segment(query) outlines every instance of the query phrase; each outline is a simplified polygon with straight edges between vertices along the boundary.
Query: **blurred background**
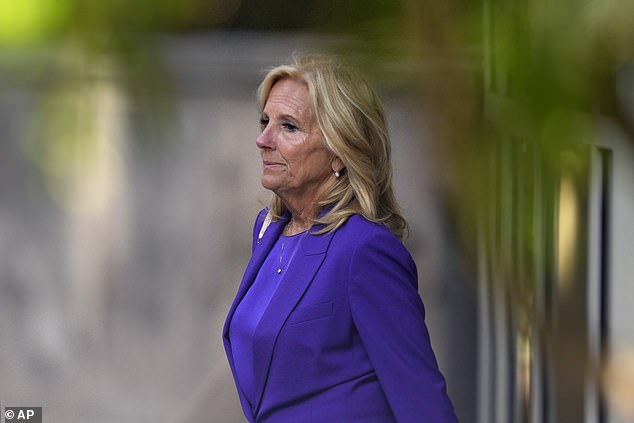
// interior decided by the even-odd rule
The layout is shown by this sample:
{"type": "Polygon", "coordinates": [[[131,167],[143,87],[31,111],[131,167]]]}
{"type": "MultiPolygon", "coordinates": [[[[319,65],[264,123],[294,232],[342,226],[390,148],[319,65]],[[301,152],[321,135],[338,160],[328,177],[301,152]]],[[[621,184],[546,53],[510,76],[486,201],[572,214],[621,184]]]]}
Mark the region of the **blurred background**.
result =
{"type": "Polygon", "coordinates": [[[293,52],[324,52],[339,55],[365,72],[384,98],[392,138],[396,191],[412,229],[406,243],[417,263],[432,341],[461,423],[620,423],[634,421],[634,0],[393,0],[308,1],[273,0],[0,0],[0,405],[42,406],[45,422],[244,422],[222,346],[221,327],[249,256],[252,221],[269,196],[260,186],[260,160],[255,144],[259,119],[254,92],[267,67],[283,63],[293,52]]]}

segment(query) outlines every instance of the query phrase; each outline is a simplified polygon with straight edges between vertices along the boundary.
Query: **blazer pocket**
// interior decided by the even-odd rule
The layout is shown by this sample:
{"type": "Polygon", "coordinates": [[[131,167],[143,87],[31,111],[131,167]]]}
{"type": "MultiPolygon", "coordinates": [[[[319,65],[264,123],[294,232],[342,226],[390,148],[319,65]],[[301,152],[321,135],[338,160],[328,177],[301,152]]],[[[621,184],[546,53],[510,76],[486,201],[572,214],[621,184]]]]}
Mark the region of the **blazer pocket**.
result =
{"type": "Polygon", "coordinates": [[[287,322],[287,325],[299,324],[331,316],[333,313],[333,302],[326,302],[328,303],[323,303],[311,305],[306,307],[301,307],[293,311],[290,316],[287,322]]]}

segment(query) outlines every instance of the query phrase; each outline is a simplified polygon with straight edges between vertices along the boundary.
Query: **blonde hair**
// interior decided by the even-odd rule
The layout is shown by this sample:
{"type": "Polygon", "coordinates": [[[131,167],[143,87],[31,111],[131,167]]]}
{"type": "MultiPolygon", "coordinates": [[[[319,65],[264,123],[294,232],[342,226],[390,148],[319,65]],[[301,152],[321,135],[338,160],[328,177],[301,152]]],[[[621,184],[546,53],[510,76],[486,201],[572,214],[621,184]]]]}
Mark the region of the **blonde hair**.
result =
{"type": "MultiPolygon", "coordinates": [[[[348,67],[325,55],[299,55],[293,57],[289,63],[272,68],[266,75],[258,89],[258,107],[262,112],[273,85],[280,80],[288,78],[304,83],[308,89],[312,110],[323,136],[325,146],[343,162],[345,169],[325,197],[318,204],[320,209],[329,208],[328,212],[315,219],[315,223],[326,225],[318,234],[338,229],[352,214],[360,214],[370,221],[382,223],[398,237],[403,238],[407,230],[407,222],[401,214],[393,192],[392,181],[391,150],[384,110],[377,94],[364,78],[348,67]]],[[[279,219],[286,209],[280,197],[273,193],[269,208],[272,219],[279,219]]]]}

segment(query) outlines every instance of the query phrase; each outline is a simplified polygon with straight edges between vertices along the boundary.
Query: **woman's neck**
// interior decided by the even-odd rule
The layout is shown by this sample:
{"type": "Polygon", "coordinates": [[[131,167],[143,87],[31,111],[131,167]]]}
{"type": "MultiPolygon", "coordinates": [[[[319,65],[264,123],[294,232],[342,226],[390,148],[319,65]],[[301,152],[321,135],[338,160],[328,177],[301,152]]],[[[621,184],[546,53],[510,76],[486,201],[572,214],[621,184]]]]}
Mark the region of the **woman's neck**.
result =
{"type": "Polygon", "coordinates": [[[289,208],[291,214],[291,218],[286,226],[284,230],[284,235],[294,235],[303,232],[307,231],[312,225],[313,220],[316,214],[313,210],[293,210],[289,208]]]}
{"type": "Polygon", "coordinates": [[[319,212],[318,202],[330,191],[334,182],[334,176],[330,175],[327,180],[316,187],[304,187],[300,192],[294,191],[280,192],[276,192],[291,215],[291,219],[284,230],[284,235],[292,235],[303,232],[309,229],[312,225],[319,212]]]}

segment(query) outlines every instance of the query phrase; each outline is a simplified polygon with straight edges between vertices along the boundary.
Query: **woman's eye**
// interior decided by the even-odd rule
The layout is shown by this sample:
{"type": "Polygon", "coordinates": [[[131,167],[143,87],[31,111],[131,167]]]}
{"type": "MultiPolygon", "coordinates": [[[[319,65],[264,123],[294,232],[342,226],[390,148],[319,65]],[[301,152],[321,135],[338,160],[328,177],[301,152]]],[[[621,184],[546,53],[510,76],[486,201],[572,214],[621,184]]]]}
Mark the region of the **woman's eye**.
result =
{"type": "Polygon", "coordinates": [[[298,128],[294,124],[288,123],[283,123],[282,126],[285,129],[290,132],[295,132],[298,128]]]}
{"type": "Polygon", "coordinates": [[[268,125],[269,121],[269,120],[265,118],[261,118],[260,121],[260,125],[262,130],[263,129],[268,125]]]}

